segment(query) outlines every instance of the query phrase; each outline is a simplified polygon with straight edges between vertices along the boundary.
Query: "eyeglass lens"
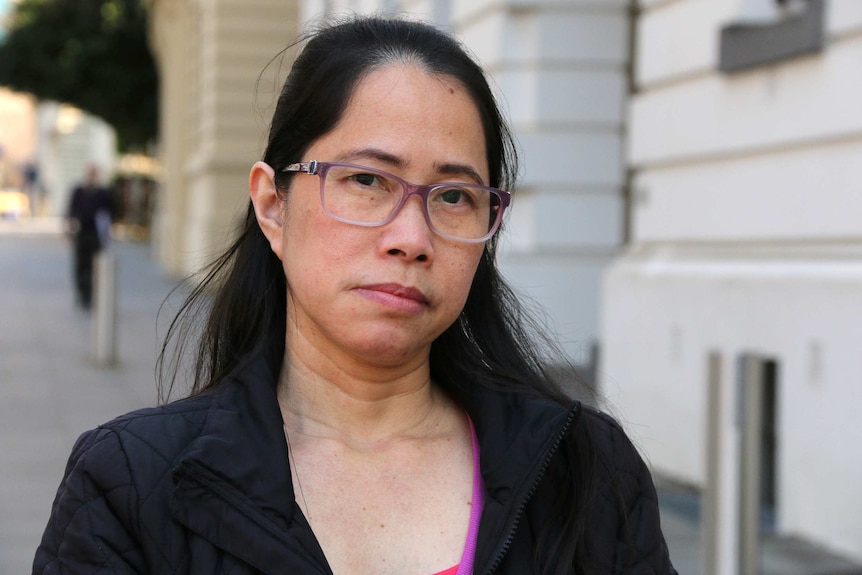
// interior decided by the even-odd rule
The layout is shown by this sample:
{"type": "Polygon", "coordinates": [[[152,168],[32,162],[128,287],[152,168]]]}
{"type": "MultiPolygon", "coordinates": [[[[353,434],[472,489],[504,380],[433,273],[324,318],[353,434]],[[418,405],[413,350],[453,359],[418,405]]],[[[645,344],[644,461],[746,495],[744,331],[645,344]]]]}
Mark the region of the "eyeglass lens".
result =
{"type": "MultiPolygon", "coordinates": [[[[405,193],[405,188],[399,180],[384,172],[353,166],[329,165],[323,180],[323,196],[324,208],[332,215],[349,222],[368,224],[383,224],[398,207],[405,193]]],[[[484,187],[468,184],[457,184],[435,188],[428,194],[426,209],[432,227],[438,232],[458,238],[477,239],[487,235],[497,218],[500,201],[498,196],[484,187]]]]}

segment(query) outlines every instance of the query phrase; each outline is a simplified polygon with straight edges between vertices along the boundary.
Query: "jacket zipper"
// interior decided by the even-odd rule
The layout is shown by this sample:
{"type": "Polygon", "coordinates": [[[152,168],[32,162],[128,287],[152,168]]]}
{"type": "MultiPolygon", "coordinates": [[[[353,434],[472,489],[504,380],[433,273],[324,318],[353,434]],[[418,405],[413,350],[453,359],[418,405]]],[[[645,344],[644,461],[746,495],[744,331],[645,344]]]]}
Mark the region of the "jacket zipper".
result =
{"type": "Polygon", "coordinates": [[[486,574],[491,575],[498,569],[510,547],[522,516],[527,506],[538,487],[546,472],[551,460],[556,453],[565,435],[570,427],[577,412],[580,412],[580,405],[576,408],[572,408],[569,413],[554,442],[546,456],[542,464],[540,471],[526,495],[522,500],[516,512],[512,526],[503,545],[486,574]]]}

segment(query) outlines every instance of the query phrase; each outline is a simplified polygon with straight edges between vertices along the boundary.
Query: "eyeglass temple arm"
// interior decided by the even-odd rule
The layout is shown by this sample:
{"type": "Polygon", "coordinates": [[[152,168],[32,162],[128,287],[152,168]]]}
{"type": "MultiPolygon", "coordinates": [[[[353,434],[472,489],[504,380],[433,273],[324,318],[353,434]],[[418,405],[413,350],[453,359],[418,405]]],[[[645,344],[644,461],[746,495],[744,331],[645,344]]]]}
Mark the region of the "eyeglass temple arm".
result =
{"type": "Polygon", "coordinates": [[[294,163],[287,166],[281,171],[285,172],[305,172],[312,175],[317,173],[319,162],[315,160],[308,162],[294,163]]]}

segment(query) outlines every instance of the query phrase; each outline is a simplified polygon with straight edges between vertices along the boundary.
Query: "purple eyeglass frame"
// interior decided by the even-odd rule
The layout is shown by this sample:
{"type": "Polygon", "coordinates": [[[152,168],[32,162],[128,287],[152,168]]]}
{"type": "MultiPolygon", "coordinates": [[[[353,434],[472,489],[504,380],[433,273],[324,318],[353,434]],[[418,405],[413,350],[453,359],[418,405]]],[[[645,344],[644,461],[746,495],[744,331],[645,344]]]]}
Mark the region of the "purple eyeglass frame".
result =
{"type": "Polygon", "coordinates": [[[444,182],[433,184],[423,185],[411,183],[385,171],[356,164],[335,162],[322,162],[313,160],[308,162],[293,163],[283,168],[281,172],[295,172],[318,176],[320,180],[320,189],[321,205],[325,213],[334,220],[354,225],[369,227],[377,227],[385,225],[393,221],[411,196],[418,195],[423,199],[423,212],[430,229],[440,236],[457,241],[471,243],[480,243],[489,240],[499,228],[503,215],[511,200],[511,193],[506,191],[491,187],[474,184],[466,184],[462,182],[444,182]],[[371,223],[352,220],[337,216],[329,211],[326,206],[324,187],[326,174],[331,167],[345,167],[354,168],[374,174],[378,174],[397,182],[401,185],[404,192],[400,201],[383,221],[371,223]],[[428,197],[431,192],[442,187],[459,186],[465,185],[471,187],[485,190],[499,198],[499,204],[496,214],[496,218],[490,227],[487,234],[479,238],[462,238],[442,232],[435,227],[428,211],[428,197]]]}

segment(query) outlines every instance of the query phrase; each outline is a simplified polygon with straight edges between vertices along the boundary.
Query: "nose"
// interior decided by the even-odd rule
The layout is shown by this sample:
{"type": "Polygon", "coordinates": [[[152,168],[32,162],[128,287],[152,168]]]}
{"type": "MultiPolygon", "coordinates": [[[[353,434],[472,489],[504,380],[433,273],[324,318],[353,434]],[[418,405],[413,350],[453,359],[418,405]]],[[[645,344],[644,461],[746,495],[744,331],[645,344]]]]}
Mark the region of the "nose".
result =
{"type": "Polygon", "coordinates": [[[392,221],[385,225],[381,241],[382,251],[389,255],[399,257],[409,261],[431,262],[434,256],[432,238],[434,233],[430,228],[425,215],[425,209],[422,198],[418,195],[409,198],[405,203],[392,221]]]}

